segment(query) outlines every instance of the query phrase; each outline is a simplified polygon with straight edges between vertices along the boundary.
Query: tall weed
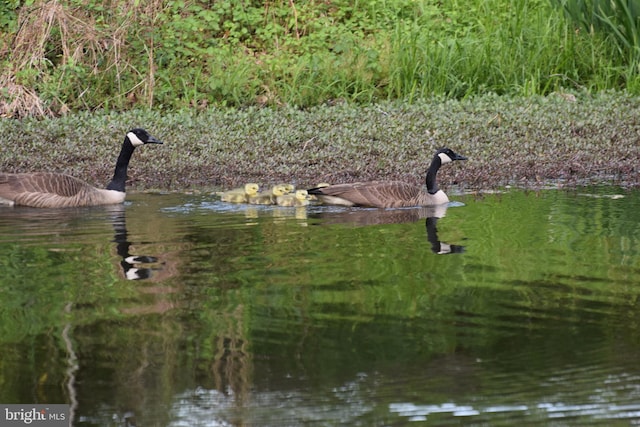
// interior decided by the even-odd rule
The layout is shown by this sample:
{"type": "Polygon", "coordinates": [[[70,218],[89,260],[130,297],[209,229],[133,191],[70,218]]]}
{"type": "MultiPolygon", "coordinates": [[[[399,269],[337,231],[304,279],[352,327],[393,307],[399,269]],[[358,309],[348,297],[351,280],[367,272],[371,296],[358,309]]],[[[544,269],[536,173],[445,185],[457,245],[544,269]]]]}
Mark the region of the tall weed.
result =
{"type": "Polygon", "coordinates": [[[640,86],[640,2],[633,0],[555,0],[575,25],[591,40],[594,45],[598,44],[612,52],[610,61],[601,64],[602,72],[597,75],[599,81],[607,88],[611,86],[618,87],[622,86],[633,93],[638,93],[640,86]]]}
{"type": "Polygon", "coordinates": [[[628,56],[629,60],[636,61],[640,58],[640,2],[632,0],[556,0],[565,11],[569,17],[588,33],[598,32],[611,39],[617,47],[623,56],[628,56]]]}
{"type": "Polygon", "coordinates": [[[467,25],[465,32],[451,38],[439,38],[439,32],[427,31],[422,25],[397,26],[393,34],[389,58],[392,84],[387,94],[391,98],[408,97],[409,99],[440,94],[451,97],[458,98],[485,92],[523,95],[546,94],[564,87],[566,81],[557,77],[564,76],[579,80],[575,73],[579,63],[587,59],[577,56],[576,41],[571,32],[552,11],[539,5],[533,8],[528,1],[512,1],[510,19],[496,19],[487,11],[473,14],[476,18],[467,25]]]}

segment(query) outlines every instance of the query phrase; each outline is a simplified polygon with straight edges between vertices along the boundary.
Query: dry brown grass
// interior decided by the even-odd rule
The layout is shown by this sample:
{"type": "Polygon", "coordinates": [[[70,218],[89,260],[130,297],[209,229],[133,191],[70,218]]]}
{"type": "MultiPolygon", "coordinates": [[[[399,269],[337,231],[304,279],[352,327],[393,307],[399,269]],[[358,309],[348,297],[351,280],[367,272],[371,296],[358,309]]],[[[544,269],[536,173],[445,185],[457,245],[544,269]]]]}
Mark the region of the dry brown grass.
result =
{"type": "Polygon", "coordinates": [[[136,70],[127,60],[128,38],[134,32],[144,30],[145,26],[150,26],[162,6],[161,0],[146,2],[112,1],[105,9],[121,11],[117,16],[101,15],[102,22],[97,22],[95,13],[87,5],[80,5],[58,0],[41,0],[20,9],[18,32],[9,40],[10,50],[2,50],[0,59],[10,59],[11,65],[0,74],[0,86],[6,89],[0,95],[0,116],[20,118],[27,115],[41,117],[64,114],[68,109],[60,99],[44,101],[31,84],[16,77],[26,70],[40,78],[50,75],[51,69],[65,65],[79,65],[95,74],[115,70],[115,81],[111,82],[120,96],[139,96],[149,100],[153,99],[154,77],[153,61],[154,57],[153,46],[150,41],[145,53],[148,57],[149,70],[136,70]],[[132,88],[123,87],[121,77],[125,73],[132,73],[139,76],[138,83],[132,88]]]}
{"type": "Polygon", "coordinates": [[[42,101],[38,95],[32,90],[22,85],[16,84],[13,78],[9,73],[0,75],[0,87],[4,88],[4,93],[0,100],[0,117],[7,118],[18,118],[31,116],[36,117],[43,117],[52,115],[50,110],[44,106],[42,101]]]}
{"type": "Polygon", "coordinates": [[[29,67],[37,69],[48,68],[51,64],[51,53],[56,54],[62,63],[76,62],[97,64],[97,60],[101,55],[105,47],[101,39],[101,35],[97,29],[93,18],[85,13],[79,8],[71,8],[57,0],[36,2],[33,7],[28,9],[22,9],[19,18],[20,26],[13,42],[13,58],[16,68],[21,69],[29,67]],[[50,52],[51,47],[61,52],[50,52]]]}

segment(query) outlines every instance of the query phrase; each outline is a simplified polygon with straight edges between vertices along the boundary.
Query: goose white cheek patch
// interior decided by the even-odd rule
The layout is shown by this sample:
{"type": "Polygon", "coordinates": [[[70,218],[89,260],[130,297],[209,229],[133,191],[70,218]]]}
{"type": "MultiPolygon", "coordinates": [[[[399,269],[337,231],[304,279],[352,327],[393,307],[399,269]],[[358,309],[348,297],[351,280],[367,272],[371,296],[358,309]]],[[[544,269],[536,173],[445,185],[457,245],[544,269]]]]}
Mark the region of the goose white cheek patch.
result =
{"type": "Polygon", "coordinates": [[[130,131],[127,135],[127,136],[134,147],[135,146],[139,146],[144,144],[144,142],[138,138],[138,137],[135,133],[131,132],[130,131]]]}
{"type": "Polygon", "coordinates": [[[443,153],[439,153],[438,156],[441,160],[441,163],[444,164],[452,162],[452,160],[447,154],[443,153]]]}

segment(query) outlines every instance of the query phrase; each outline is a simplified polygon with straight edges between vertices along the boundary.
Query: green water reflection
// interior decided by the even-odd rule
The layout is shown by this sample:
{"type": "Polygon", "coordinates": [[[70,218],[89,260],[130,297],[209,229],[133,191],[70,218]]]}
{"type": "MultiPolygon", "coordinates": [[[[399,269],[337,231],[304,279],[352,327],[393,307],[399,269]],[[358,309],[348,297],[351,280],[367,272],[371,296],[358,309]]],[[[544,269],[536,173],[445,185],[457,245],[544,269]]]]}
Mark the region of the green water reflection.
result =
{"type": "Polygon", "coordinates": [[[640,419],[640,341],[638,296],[640,292],[640,193],[624,192],[622,198],[614,197],[616,190],[599,189],[582,192],[543,191],[455,197],[458,202],[443,213],[426,210],[389,211],[312,207],[307,209],[228,206],[207,195],[135,195],[122,207],[55,211],[0,209],[0,403],[72,403],[75,425],[126,425],[134,420],[140,425],[397,425],[414,422],[441,425],[467,423],[502,424],[552,422],[568,425],[627,425],[640,419]]]}

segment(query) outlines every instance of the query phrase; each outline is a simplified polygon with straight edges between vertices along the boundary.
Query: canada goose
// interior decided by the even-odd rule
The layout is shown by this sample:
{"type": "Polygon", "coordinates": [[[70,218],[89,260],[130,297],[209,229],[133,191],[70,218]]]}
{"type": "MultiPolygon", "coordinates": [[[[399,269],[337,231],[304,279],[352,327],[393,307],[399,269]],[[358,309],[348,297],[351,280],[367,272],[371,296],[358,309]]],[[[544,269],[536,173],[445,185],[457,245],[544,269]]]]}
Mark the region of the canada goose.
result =
{"type": "Polygon", "coordinates": [[[278,185],[273,186],[270,190],[261,192],[256,195],[249,197],[249,203],[259,205],[271,205],[276,204],[276,199],[277,197],[285,194],[285,189],[284,185],[278,185]]]}
{"type": "Polygon", "coordinates": [[[305,206],[309,204],[309,196],[307,190],[296,190],[295,193],[282,195],[277,197],[276,200],[277,205],[282,206],[305,206]]]}
{"type": "Polygon", "coordinates": [[[254,197],[257,193],[258,195],[259,185],[254,183],[247,183],[241,188],[232,189],[218,194],[221,196],[221,201],[225,202],[236,203],[247,203],[250,197],[254,197]]]}
{"type": "Polygon", "coordinates": [[[125,184],[127,177],[127,170],[130,159],[136,147],[148,143],[161,144],[163,143],[143,129],[138,128],[132,130],[127,133],[117,160],[113,177],[105,189],[96,188],[77,178],[64,174],[42,172],[9,174],[5,173],[0,174],[0,202],[5,204],[27,206],[39,208],[55,208],[105,205],[122,203],[125,199],[125,184]]]}
{"type": "Polygon", "coordinates": [[[448,203],[449,199],[443,191],[439,190],[436,181],[436,176],[441,165],[458,160],[466,160],[467,158],[454,152],[447,148],[437,150],[427,171],[426,178],[427,193],[421,187],[398,181],[377,181],[330,185],[326,187],[318,187],[308,190],[309,194],[314,195],[324,204],[348,206],[359,206],[385,208],[424,206],[431,206],[448,203]]]}

